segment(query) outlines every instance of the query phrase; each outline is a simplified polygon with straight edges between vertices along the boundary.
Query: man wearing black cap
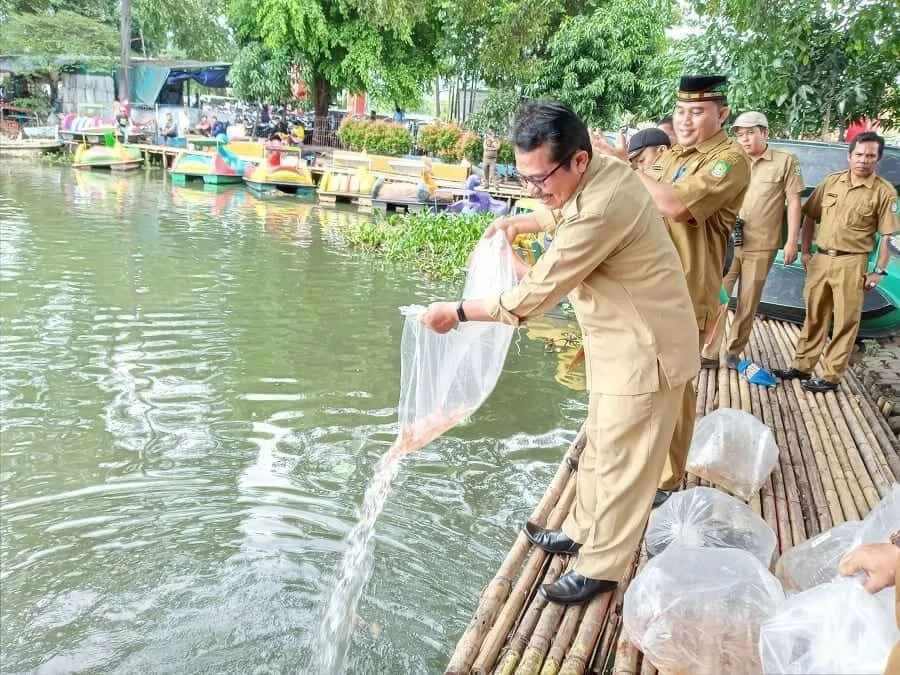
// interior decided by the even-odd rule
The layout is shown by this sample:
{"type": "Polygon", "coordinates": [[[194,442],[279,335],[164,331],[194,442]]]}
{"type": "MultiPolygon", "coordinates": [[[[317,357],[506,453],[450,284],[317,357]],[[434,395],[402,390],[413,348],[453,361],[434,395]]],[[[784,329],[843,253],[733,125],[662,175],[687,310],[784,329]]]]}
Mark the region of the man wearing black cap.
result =
{"type": "MultiPolygon", "coordinates": [[[[702,348],[706,331],[713,328],[728,240],[749,183],[751,162],[740,146],[728,138],[723,128],[729,114],[726,97],[727,79],[722,76],[682,76],[673,119],[677,143],[646,171],[638,173],[663,216],[684,268],[698,326],[698,351],[702,348]]],[[[696,402],[693,387],[685,390],[681,413],[670,448],[668,462],[653,505],[661,505],[681,483],[693,432],[696,402]]],[[[614,148],[594,135],[595,149],[606,154],[617,154],[614,148]]]]}
{"type": "Polygon", "coordinates": [[[664,151],[670,148],[669,138],[663,130],[658,128],[648,128],[639,131],[629,140],[627,152],[629,160],[633,169],[643,172],[650,168],[664,151]]]}

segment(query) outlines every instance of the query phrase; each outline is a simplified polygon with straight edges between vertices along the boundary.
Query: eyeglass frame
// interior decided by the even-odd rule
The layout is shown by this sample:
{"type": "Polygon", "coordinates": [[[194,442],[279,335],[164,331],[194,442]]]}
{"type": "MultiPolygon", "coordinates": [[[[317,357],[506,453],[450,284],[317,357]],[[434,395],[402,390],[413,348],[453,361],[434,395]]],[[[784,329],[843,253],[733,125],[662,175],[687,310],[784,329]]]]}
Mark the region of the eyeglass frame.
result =
{"type": "Polygon", "coordinates": [[[569,164],[579,149],[575,149],[563,160],[559,163],[549,172],[541,178],[533,179],[524,175],[519,173],[518,177],[520,184],[524,187],[530,185],[538,189],[543,189],[547,180],[551,178],[556,172],[564,166],[569,164]]]}

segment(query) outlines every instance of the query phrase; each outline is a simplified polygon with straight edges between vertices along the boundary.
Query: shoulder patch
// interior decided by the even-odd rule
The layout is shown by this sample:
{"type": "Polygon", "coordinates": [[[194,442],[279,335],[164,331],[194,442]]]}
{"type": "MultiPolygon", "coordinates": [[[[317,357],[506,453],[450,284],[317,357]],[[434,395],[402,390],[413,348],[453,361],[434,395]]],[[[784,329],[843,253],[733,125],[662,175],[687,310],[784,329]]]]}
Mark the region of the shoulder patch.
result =
{"type": "Polygon", "coordinates": [[[731,168],[732,164],[724,159],[718,159],[712,166],[711,171],[711,175],[717,178],[722,178],[728,173],[731,168]]]}

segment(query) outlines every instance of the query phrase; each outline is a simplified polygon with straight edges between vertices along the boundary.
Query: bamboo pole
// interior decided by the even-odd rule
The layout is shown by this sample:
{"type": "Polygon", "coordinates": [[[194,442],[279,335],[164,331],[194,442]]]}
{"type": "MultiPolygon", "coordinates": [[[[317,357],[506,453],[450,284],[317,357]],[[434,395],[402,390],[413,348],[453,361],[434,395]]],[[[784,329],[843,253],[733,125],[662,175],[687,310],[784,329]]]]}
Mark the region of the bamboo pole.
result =
{"type": "MultiPolygon", "coordinates": [[[[641,654],[637,646],[628,639],[623,628],[620,632],[619,638],[616,644],[613,675],[639,675],[639,662],[641,654]]],[[[648,560],[646,548],[642,547],[640,553],[639,560],[635,577],[641,573],[648,560]]]]}
{"type": "Polygon", "coordinates": [[[556,603],[550,603],[542,613],[539,621],[523,654],[521,663],[516,671],[516,675],[536,675],[540,673],[555,633],[559,627],[566,609],[564,605],[556,603]]]}
{"type": "MultiPolygon", "coordinates": [[[[516,621],[521,609],[535,589],[535,581],[548,556],[546,552],[535,547],[531,557],[523,568],[519,578],[499,612],[484,638],[476,659],[471,669],[473,673],[486,673],[491,671],[511,629],[516,621]]],[[[568,513],[574,499],[576,481],[573,479],[568,482],[559,502],[547,518],[547,529],[558,529],[568,513]]],[[[524,538],[524,534],[520,533],[520,537],[524,538]]]]}
{"type": "MultiPolygon", "coordinates": [[[[541,675],[556,675],[577,631],[584,613],[585,606],[581,604],[567,607],[562,621],[545,658],[541,671],[541,675]]],[[[610,621],[616,616],[609,616],[610,621]]]]}
{"type": "MultiPolygon", "coordinates": [[[[520,532],[514,544],[508,553],[496,575],[483,591],[477,609],[470,623],[457,645],[446,670],[448,674],[463,674],[469,672],[489,630],[493,625],[512,589],[512,581],[532,547],[524,534],[520,532]]],[[[561,462],[547,490],[531,515],[532,522],[545,522],[551,509],[559,500],[562,493],[572,474],[565,462],[561,462]]],[[[586,437],[583,425],[571,446],[567,455],[577,457],[585,446],[586,437]]]]}
{"type": "Polygon", "coordinates": [[[559,670],[559,675],[582,675],[585,671],[606,619],[613,593],[606,593],[594,598],[588,605],[572,644],[559,670]]]}
{"type": "Polygon", "coordinates": [[[857,483],[864,500],[864,504],[858,504],[861,514],[869,511],[881,500],[866,466],[860,457],[860,453],[850,433],[834,392],[829,392],[823,397],[827,408],[822,411],[834,428],[835,432],[844,450],[845,465],[857,483]]]}
{"type": "Polygon", "coordinates": [[[878,459],[875,451],[853,411],[845,392],[838,391],[835,397],[829,399],[829,409],[834,413],[835,409],[841,413],[841,419],[855,451],[851,456],[851,460],[858,457],[869,477],[877,494],[877,499],[876,503],[890,492],[891,484],[883,473],[881,464],[878,459]]]}
{"type": "MultiPolygon", "coordinates": [[[[887,420],[878,413],[873,407],[867,397],[864,395],[859,398],[859,404],[885,452],[893,449],[895,454],[900,456],[900,441],[890,428],[887,420]]],[[[857,391],[862,391],[862,386],[858,379],[852,372],[849,371],[845,377],[849,382],[856,385],[857,391]]]]}
{"type": "MultiPolygon", "coordinates": [[[[819,417],[826,431],[830,448],[837,462],[841,473],[852,497],[852,511],[847,511],[847,505],[843,504],[847,519],[857,519],[868,511],[868,505],[848,459],[846,451],[832,419],[821,410],[827,406],[822,405],[819,410],[819,417]]],[[[807,394],[808,399],[813,399],[813,404],[819,404],[819,399],[823,398],[823,394],[807,394]]]]}
{"type": "Polygon", "coordinates": [[[610,618],[604,629],[592,658],[591,666],[594,671],[608,672],[606,667],[615,656],[614,647],[618,639],[624,604],[624,595],[628,587],[633,580],[637,572],[643,549],[642,544],[636,552],[628,571],[614,594],[612,608],[610,612],[610,618]]]}
{"type": "Polygon", "coordinates": [[[860,425],[872,447],[876,450],[876,457],[884,475],[888,482],[892,483],[900,478],[900,458],[890,450],[889,443],[882,443],[874,425],[870,424],[863,408],[864,396],[859,397],[851,395],[846,397],[847,402],[859,421],[860,425]]]}
{"type": "MultiPolygon", "coordinates": [[[[545,609],[548,605],[548,601],[539,593],[534,593],[530,603],[523,611],[517,627],[512,637],[508,640],[506,650],[494,672],[504,675],[509,675],[515,672],[521,660],[530,638],[540,620],[545,609]]],[[[543,579],[544,583],[552,583],[558,579],[567,563],[562,556],[553,556],[543,579]]],[[[476,662],[473,673],[484,669],[476,662]]]]}

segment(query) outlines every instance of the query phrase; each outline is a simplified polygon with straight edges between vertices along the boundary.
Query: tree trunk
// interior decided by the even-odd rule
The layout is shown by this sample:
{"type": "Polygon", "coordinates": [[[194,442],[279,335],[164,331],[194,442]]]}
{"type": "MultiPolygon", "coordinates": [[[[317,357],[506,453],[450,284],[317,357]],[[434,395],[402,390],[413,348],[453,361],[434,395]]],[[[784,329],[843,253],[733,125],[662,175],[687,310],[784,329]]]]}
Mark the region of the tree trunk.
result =
{"type": "Polygon", "coordinates": [[[439,76],[435,78],[435,118],[440,119],[441,113],[440,88],[440,78],[439,76]]]}
{"type": "Polygon", "coordinates": [[[478,89],[478,85],[479,76],[477,70],[472,76],[472,87],[470,99],[470,104],[468,112],[469,115],[474,114],[475,110],[475,106],[476,96],[478,89]]]}
{"type": "Polygon", "coordinates": [[[313,98],[314,109],[315,113],[313,142],[318,145],[327,145],[327,139],[331,133],[329,116],[328,114],[332,96],[332,87],[330,81],[319,75],[315,75],[312,80],[313,98]]]}
{"type": "Polygon", "coordinates": [[[131,0],[121,0],[120,5],[120,46],[121,72],[119,86],[119,100],[130,98],[130,83],[129,74],[132,18],[131,0]]]}

